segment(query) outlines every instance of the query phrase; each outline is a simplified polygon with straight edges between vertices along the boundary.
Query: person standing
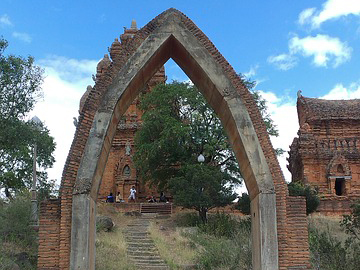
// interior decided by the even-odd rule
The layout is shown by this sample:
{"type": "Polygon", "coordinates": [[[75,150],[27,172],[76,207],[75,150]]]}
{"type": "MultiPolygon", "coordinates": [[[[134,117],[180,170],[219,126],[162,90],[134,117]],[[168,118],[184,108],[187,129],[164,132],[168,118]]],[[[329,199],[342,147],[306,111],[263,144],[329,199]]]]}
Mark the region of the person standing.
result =
{"type": "Polygon", "coordinates": [[[129,199],[129,203],[131,201],[134,201],[135,203],[136,199],[136,191],[135,186],[132,186],[131,190],[130,188],[130,195],[128,199],[129,199]]]}

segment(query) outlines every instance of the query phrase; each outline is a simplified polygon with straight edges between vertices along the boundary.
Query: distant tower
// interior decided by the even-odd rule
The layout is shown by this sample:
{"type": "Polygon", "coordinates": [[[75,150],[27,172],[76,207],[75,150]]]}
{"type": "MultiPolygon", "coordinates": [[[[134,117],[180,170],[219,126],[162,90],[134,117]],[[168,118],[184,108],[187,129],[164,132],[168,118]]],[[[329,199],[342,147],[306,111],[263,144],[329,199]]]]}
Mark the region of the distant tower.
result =
{"type": "MultiPolygon", "coordinates": [[[[133,161],[133,157],[136,150],[134,144],[134,138],[142,123],[141,118],[143,113],[138,107],[139,101],[136,97],[130,106],[120,120],[113,140],[105,170],[103,175],[98,197],[100,200],[110,193],[116,194],[120,192],[122,197],[126,199],[129,195],[130,187],[135,186],[137,190],[137,195],[140,201],[153,192],[143,185],[138,177],[138,174],[133,161]]],[[[133,38],[138,31],[137,25],[135,20],[132,20],[130,29],[125,28],[124,32],[120,37],[120,41],[116,38],[110,49],[110,56],[115,58],[117,54],[121,54],[122,47],[126,46],[127,42],[133,38]]],[[[166,80],[164,67],[161,67],[149,81],[144,89],[141,89],[142,92],[148,92],[158,84],[161,83],[165,83],[166,80]]]]}
{"type": "Polygon", "coordinates": [[[350,209],[350,205],[360,198],[360,100],[327,100],[303,97],[299,90],[298,97],[297,106],[299,125],[298,137],[294,139],[290,147],[288,162],[289,162],[288,168],[292,175],[292,181],[308,184],[318,189],[320,197],[320,203],[318,211],[324,214],[334,215],[339,215],[349,213],[350,209]]]}

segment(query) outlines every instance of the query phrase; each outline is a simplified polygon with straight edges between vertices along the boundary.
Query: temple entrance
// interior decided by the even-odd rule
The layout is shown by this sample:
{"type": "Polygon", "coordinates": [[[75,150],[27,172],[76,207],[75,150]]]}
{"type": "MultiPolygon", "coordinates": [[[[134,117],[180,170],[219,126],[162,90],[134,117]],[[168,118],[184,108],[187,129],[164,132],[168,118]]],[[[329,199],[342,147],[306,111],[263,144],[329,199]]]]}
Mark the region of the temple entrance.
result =
{"type": "Polygon", "coordinates": [[[345,195],[345,179],[343,178],[336,178],[335,183],[335,192],[337,196],[341,196],[345,195]]]}

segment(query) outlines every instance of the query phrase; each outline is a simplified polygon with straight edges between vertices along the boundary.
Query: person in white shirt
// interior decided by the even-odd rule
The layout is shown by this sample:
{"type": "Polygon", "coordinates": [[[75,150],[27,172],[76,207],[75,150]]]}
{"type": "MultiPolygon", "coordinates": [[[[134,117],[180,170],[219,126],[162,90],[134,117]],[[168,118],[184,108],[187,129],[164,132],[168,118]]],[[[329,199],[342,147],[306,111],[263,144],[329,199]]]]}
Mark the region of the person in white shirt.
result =
{"type": "Polygon", "coordinates": [[[128,199],[129,199],[129,203],[132,199],[135,203],[136,197],[136,191],[135,186],[131,186],[133,187],[130,189],[130,195],[128,199]]]}

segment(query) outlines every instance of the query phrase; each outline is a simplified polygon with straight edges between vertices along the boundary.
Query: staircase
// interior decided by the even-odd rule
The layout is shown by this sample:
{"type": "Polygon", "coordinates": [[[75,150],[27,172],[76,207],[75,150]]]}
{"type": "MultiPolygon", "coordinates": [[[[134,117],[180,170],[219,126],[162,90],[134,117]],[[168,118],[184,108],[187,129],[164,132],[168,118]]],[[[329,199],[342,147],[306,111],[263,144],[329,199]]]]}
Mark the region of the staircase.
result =
{"type": "Polygon", "coordinates": [[[159,253],[153,241],[150,237],[148,230],[150,223],[151,219],[155,218],[153,214],[146,214],[141,217],[136,219],[135,219],[129,224],[124,232],[127,243],[127,251],[128,257],[137,267],[137,269],[146,270],[166,270],[170,269],[166,264],[164,260],[160,257],[159,253]]]}
{"type": "Polygon", "coordinates": [[[140,213],[145,214],[149,213],[153,213],[165,215],[171,215],[172,213],[172,203],[141,203],[140,206],[140,213]]]}

